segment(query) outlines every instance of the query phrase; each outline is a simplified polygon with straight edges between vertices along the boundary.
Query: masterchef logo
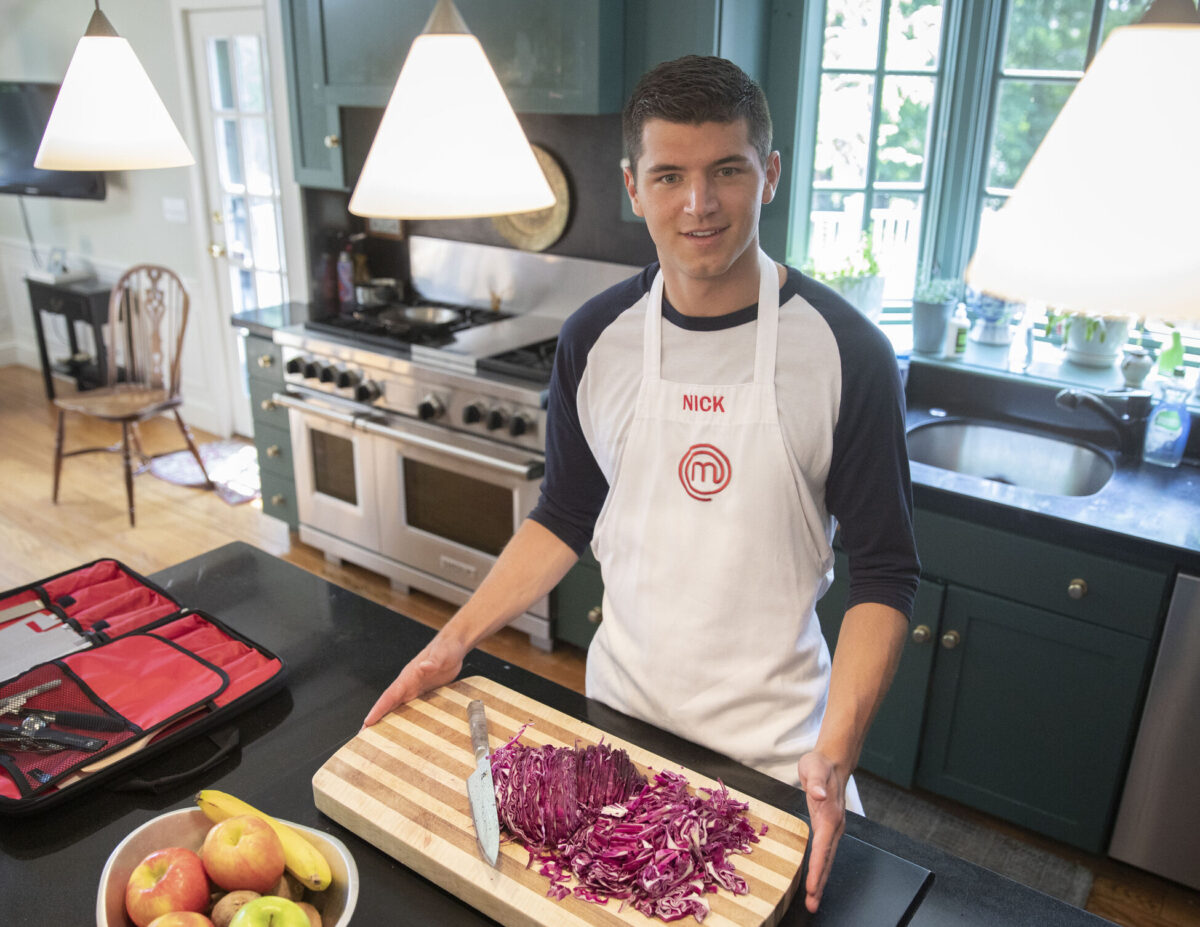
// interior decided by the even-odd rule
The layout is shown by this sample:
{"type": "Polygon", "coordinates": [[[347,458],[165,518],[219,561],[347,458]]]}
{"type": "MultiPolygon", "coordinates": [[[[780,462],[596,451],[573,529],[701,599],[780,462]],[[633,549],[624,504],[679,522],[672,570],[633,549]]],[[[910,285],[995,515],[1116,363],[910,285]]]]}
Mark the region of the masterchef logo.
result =
{"type": "Polygon", "coordinates": [[[689,448],[681,458],[678,469],[681,484],[689,496],[700,501],[711,501],[711,497],[720,492],[728,485],[731,477],[731,465],[726,455],[712,444],[696,444],[689,448]]]}

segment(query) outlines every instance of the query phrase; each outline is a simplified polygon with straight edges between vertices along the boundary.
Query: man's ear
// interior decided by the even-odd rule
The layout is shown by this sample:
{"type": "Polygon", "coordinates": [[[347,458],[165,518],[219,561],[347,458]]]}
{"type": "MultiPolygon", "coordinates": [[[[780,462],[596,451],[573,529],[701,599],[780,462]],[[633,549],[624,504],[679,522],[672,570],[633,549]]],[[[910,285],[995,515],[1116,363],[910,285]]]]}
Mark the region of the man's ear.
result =
{"type": "Polygon", "coordinates": [[[622,170],[624,183],[631,203],[631,207],[634,214],[639,217],[644,217],[640,204],[635,178],[633,172],[629,167],[622,163],[622,170]]]}
{"type": "Polygon", "coordinates": [[[781,175],[781,159],[778,151],[772,151],[768,157],[766,167],[766,178],[763,191],[762,204],[769,204],[773,200],[781,175]]]}

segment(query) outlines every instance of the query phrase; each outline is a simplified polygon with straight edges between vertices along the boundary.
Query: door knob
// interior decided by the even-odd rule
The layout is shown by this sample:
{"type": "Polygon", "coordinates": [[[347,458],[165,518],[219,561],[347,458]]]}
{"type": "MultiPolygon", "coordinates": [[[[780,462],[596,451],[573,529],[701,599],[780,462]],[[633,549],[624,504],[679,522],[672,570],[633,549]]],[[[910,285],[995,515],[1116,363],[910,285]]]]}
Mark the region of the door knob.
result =
{"type": "Polygon", "coordinates": [[[922,624],[914,628],[911,635],[912,641],[918,644],[923,644],[927,642],[931,639],[932,635],[931,629],[926,625],[922,624]]]}
{"type": "Polygon", "coordinates": [[[951,630],[942,635],[941,639],[941,643],[944,648],[950,650],[958,646],[962,638],[957,631],[951,630]]]}
{"type": "Polygon", "coordinates": [[[1087,594],[1088,588],[1087,582],[1081,578],[1075,578],[1070,581],[1068,585],[1067,592],[1068,596],[1073,599],[1078,600],[1082,598],[1087,594]]]}
{"type": "Polygon", "coordinates": [[[601,623],[602,619],[602,606],[595,606],[588,611],[586,615],[586,620],[593,625],[597,625],[601,623]]]}
{"type": "Polygon", "coordinates": [[[216,258],[220,258],[226,256],[226,250],[224,246],[218,243],[212,243],[208,248],[211,257],[216,258]]]}

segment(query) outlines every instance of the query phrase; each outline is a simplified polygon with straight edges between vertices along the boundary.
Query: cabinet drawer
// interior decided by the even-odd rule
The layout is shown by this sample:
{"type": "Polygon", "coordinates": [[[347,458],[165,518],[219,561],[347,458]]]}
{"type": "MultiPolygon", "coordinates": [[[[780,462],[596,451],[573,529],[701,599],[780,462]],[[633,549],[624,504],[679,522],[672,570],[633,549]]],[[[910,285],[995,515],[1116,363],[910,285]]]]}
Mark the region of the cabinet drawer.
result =
{"type": "Polygon", "coordinates": [[[554,623],[554,637],[586,649],[598,629],[603,595],[603,586],[599,569],[581,559],[567,574],[551,594],[551,610],[554,623]]]}
{"type": "Polygon", "coordinates": [[[294,478],[290,432],[262,421],[256,421],[254,442],[256,446],[260,470],[270,471],[290,480],[294,478]]]}
{"type": "Polygon", "coordinates": [[[1153,638],[1164,603],[1170,578],[1164,573],[918,509],[914,514],[918,552],[925,575],[999,595],[1006,598],[1146,638],[1153,638]]]}
{"type": "Polygon", "coordinates": [[[268,340],[247,335],[245,342],[246,364],[249,378],[278,385],[283,383],[284,375],[281,347],[268,340]]]}
{"type": "Polygon", "coordinates": [[[287,409],[274,403],[272,399],[273,393],[282,391],[280,385],[252,378],[248,381],[251,403],[251,410],[256,426],[260,423],[285,430],[289,428],[287,409]]]}
{"type": "Polygon", "coordinates": [[[281,476],[269,470],[260,470],[263,513],[284,521],[293,529],[298,525],[294,480],[281,476]]]}

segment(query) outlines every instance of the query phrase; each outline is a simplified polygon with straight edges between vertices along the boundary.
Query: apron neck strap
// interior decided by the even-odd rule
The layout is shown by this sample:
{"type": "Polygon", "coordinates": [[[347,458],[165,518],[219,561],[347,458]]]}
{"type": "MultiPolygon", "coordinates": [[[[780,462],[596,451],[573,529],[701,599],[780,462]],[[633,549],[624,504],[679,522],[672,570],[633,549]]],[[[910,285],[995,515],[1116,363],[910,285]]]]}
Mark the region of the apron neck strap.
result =
{"type": "MultiPolygon", "coordinates": [[[[755,382],[762,384],[773,384],[776,364],[776,351],[778,327],[779,287],[776,263],[758,248],[759,287],[756,331],[755,382]]],[[[660,267],[649,290],[643,346],[643,376],[655,380],[661,379],[662,310],[664,287],[664,278],[660,267]]]]}

